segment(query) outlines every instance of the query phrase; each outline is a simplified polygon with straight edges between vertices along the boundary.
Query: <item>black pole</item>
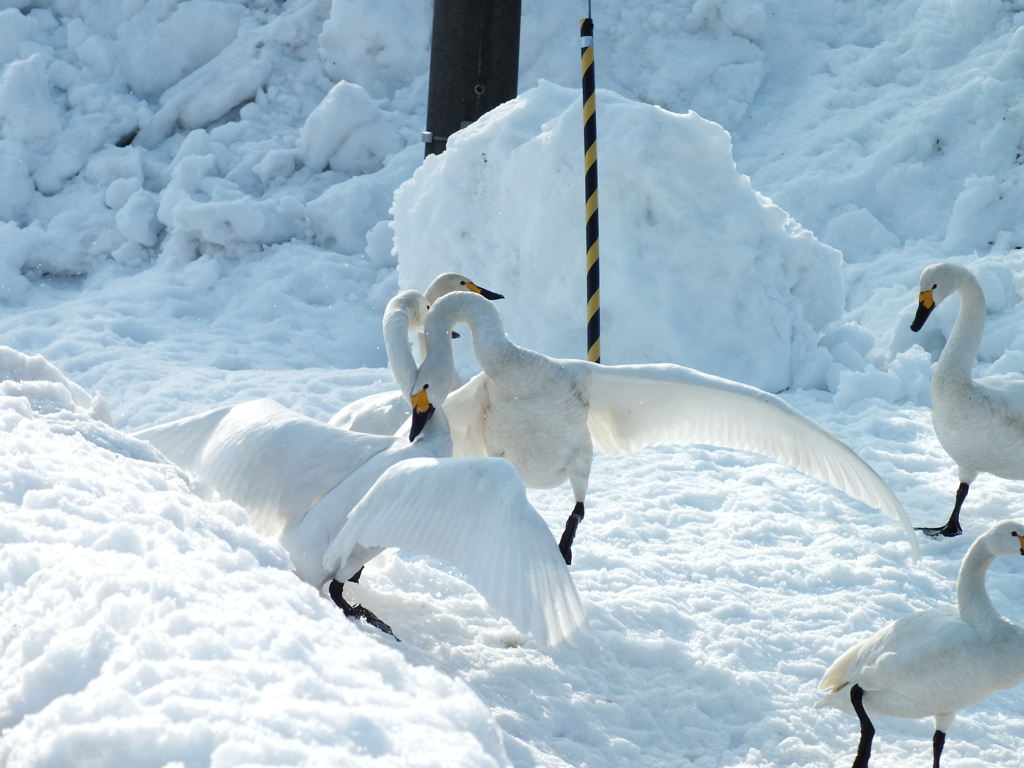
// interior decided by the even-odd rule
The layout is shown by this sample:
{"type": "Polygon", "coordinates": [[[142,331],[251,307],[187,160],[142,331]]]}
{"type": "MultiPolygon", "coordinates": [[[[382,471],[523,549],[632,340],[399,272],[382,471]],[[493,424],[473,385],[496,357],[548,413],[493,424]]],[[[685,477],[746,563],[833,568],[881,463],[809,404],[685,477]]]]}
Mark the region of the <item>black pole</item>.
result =
{"type": "Polygon", "coordinates": [[[589,17],[581,20],[582,87],[583,97],[586,215],[587,281],[587,359],[592,362],[601,363],[600,336],[600,290],[599,257],[598,196],[597,138],[593,34],[593,20],[589,17]]]}
{"type": "Polygon", "coordinates": [[[431,58],[426,129],[424,136],[426,154],[438,154],[444,151],[448,138],[455,132],[497,106],[517,97],[520,35],[521,0],[434,0],[431,58]]]}

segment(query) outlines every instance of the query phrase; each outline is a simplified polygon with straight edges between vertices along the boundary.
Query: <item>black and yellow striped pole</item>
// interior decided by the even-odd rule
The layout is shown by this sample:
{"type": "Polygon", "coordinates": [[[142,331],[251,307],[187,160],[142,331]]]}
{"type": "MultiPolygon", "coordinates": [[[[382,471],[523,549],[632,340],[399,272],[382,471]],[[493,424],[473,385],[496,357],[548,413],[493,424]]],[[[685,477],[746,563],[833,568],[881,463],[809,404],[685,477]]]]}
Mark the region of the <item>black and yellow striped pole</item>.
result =
{"type": "Polygon", "coordinates": [[[593,21],[588,9],[588,17],[581,20],[581,41],[585,168],[587,275],[587,359],[592,362],[600,363],[600,288],[599,263],[598,190],[596,107],[593,37],[593,21]]]}

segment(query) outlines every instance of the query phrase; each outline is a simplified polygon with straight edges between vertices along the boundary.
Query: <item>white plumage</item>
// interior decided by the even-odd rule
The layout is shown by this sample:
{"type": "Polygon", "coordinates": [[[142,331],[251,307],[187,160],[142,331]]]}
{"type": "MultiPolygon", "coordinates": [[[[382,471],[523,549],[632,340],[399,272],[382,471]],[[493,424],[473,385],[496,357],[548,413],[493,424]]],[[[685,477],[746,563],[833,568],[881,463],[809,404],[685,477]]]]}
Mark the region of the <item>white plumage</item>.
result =
{"type": "MultiPolygon", "coordinates": [[[[409,393],[407,388],[400,386],[399,390],[371,395],[359,399],[341,409],[331,417],[328,424],[371,434],[394,435],[409,417],[411,412],[408,399],[409,393]]],[[[502,299],[502,295],[478,286],[466,276],[456,273],[443,273],[434,279],[423,294],[428,309],[438,298],[451,292],[466,291],[477,293],[490,300],[502,299]]],[[[416,332],[421,359],[425,352],[422,318],[413,317],[407,332],[416,332]]],[[[454,388],[462,386],[462,381],[453,365],[449,375],[453,376],[454,388]]]]}
{"type": "Polygon", "coordinates": [[[952,513],[946,525],[919,529],[930,535],[954,536],[961,533],[959,516],[970,485],[981,471],[1010,479],[1024,479],[1024,382],[986,378],[974,380],[972,371],[985,326],[986,307],[983,292],[975,276],[965,268],[947,262],[926,267],[920,278],[919,306],[911,328],[919,331],[935,307],[955,292],[960,295],[960,308],[951,333],[933,371],[930,385],[933,427],[941,445],[958,466],[959,484],[952,513]]]}
{"type": "Polygon", "coordinates": [[[426,321],[427,354],[411,392],[416,394],[429,387],[430,402],[443,404],[451,426],[455,455],[487,455],[508,458],[529,487],[554,487],[568,478],[577,501],[559,546],[570,563],[572,539],[583,512],[594,446],[607,453],[620,454],[652,445],[674,442],[701,443],[762,453],[822,480],[900,521],[909,537],[914,560],[920,555],[914,532],[900,502],[877,474],[846,445],[775,396],[755,388],[675,365],[605,366],[578,360],[558,360],[518,346],[506,337],[497,308],[471,294],[453,293],[438,299],[426,321]],[[453,365],[450,332],[460,321],[470,326],[475,354],[483,372],[448,397],[446,372],[453,365]]]}
{"type": "MultiPolygon", "coordinates": [[[[522,483],[507,462],[482,459],[453,461],[447,422],[442,415],[430,420],[419,439],[411,442],[406,435],[390,437],[364,434],[310,420],[270,400],[258,400],[215,410],[137,433],[194,477],[199,490],[236,501],[248,511],[255,527],[263,534],[280,538],[300,578],[319,588],[331,581],[331,596],[345,609],[340,586],[383,548],[403,545],[457,565],[486,599],[520,628],[550,646],[559,644],[587,626],[584,608],[548,528],[526,498],[522,483]]],[[[427,312],[424,296],[407,290],[389,303],[384,322],[385,341],[396,380],[407,392],[417,369],[408,342],[408,328],[427,312]]]]}
{"type": "Polygon", "coordinates": [[[993,606],[985,588],[985,575],[994,558],[1005,555],[1024,555],[1024,524],[1007,520],[992,527],[972,545],[965,556],[957,579],[957,611],[951,614],[938,609],[922,612],[900,619],[849,649],[833,663],[821,679],[820,688],[829,692],[815,707],[835,707],[861,718],[862,736],[855,768],[866,768],[874,731],[869,718],[879,716],[911,718],[934,717],[936,732],[933,744],[934,763],[937,767],[945,738],[958,710],[975,703],[996,691],[1016,686],[1024,677],[1024,628],[1002,617],[993,606]],[[856,711],[858,702],[864,714],[856,711]]]}

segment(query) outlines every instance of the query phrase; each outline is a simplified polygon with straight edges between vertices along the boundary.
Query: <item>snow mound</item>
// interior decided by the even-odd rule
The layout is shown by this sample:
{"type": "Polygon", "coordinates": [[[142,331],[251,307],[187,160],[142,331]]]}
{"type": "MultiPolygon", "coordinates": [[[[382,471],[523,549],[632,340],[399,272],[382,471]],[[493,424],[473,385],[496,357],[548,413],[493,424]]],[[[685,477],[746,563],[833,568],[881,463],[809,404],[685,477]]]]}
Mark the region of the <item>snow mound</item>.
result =
{"type": "Polygon", "coordinates": [[[0,396],[0,613],[4,617],[0,645],[0,766],[49,766],[80,764],[84,756],[96,768],[130,765],[355,765],[371,760],[397,766],[436,766],[437,744],[444,744],[445,765],[470,768],[508,766],[500,732],[489,710],[466,684],[427,667],[415,666],[371,634],[360,629],[292,573],[284,550],[253,532],[242,509],[231,503],[207,503],[192,495],[173,467],[157,460],[140,461],[120,449],[132,440],[121,432],[121,445],[104,445],[58,428],[60,424],[35,408],[52,409],[62,386],[67,392],[65,413],[85,419],[79,390],[45,360],[0,350],[5,389],[37,383],[39,396],[0,396]]]}
{"type": "MultiPolygon", "coordinates": [[[[749,179],[736,171],[728,133],[692,112],[682,115],[598,91],[598,140],[600,181],[602,357],[608,363],[675,362],[773,391],[819,384],[829,360],[816,346],[819,334],[843,312],[841,256],[752,188],[749,179]]],[[[509,297],[502,306],[508,334],[517,343],[561,358],[585,355],[585,269],[582,111],[578,93],[544,82],[454,136],[445,154],[429,158],[396,193],[393,225],[402,287],[423,287],[438,272],[456,270],[509,297]]]]}

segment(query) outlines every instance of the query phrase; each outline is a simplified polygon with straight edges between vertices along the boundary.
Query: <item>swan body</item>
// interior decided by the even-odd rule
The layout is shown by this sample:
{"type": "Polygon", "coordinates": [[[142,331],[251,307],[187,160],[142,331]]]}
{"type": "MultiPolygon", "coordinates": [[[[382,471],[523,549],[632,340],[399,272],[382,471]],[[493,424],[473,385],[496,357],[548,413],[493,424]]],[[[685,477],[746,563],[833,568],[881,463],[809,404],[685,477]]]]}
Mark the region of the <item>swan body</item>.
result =
{"type": "MultiPolygon", "coordinates": [[[[450,433],[443,413],[431,419],[417,439],[363,434],[311,420],[267,399],[225,407],[136,433],[195,478],[200,492],[233,500],[247,510],[257,531],[278,538],[289,553],[297,575],[318,589],[328,582],[331,596],[350,615],[362,615],[385,631],[391,630],[363,607],[348,605],[341,593],[343,584],[384,548],[403,545],[446,560],[462,570],[482,595],[520,628],[547,645],[556,646],[587,627],[585,610],[548,528],[525,496],[523,485],[507,462],[476,458],[453,462],[450,433]]],[[[417,369],[408,342],[408,328],[427,312],[424,296],[409,290],[392,299],[385,314],[384,335],[395,378],[407,392],[417,369]]]]}
{"type": "MultiPolygon", "coordinates": [[[[380,435],[394,435],[411,415],[407,389],[401,388],[397,391],[379,393],[361,398],[346,406],[333,415],[328,423],[351,430],[380,435]]],[[[463,275],[449,272],[441,274],[434,279],[423,294],[428,309],[438,298],[451,292],[466,291],[477,293],[490,300],[502,299],[502,295],[481,287],[463,275]]],[[[425,353],[422,318],[416,318],[409,325],[409,331],[416,332],[421,358],[425,353]]],[[[450,374],[457,388],[463,384],[453,364],[450,374]]]]}
{"type": "Polygon", "coordinates": [[[862,736],[855,768],[866,768],[873,731],[869,718],[875,716],[911,718],[933,717],[935,721],[934,764],[937,768],[945,736],[958,710],[980,701],[996,691],[1016,686],[1024,677],[1024,629],[1000,615],[990,601],[984,585],[986,571],[997,556],[1024,555],[1024,524],[1008,520],[994,526],[973,543],[963,560],[957,582],[957,611],[952,614],[939,610],[923,611],[898,620],[844,652],[826,671],[819,686],[828,693],[815,707],[834,707],[861,718],[862,736]]]}
{"type": "Polygon", "coordinates": [[[437,299],[425,323],[427,353],[412,389],[414,396],[429,387],[429,401],[443,404],[450,423],[455,455],[485,455],[505,457],[514,465],[528,487],[553,487],[569,479],[576,503],[559,546],[570,563],[572,539],[583,514],[594,445],[610,455],[631,452],[647,446],[673,442],[702,443],[760,453],[790,465],[828,483],[900,521],[908,535],[915,561],[920,555],[914,532],[898,499],[871,468],[835,436],[809,420],[778,397],[746,385],[671,364],[608,366],[577,360],[558,360],[518,346],[506,337],[497,309],[473,294],[455,293],[437,299]],[[451,360],[450,330],[461,321],[471,328],[474,351],[483,372],[450,395],[443,385],[451,360]]]}
{"type": "Polygon", "coordinates": [[[961,533],[959,516],[970,485],[982,471],[1009,479],[1024,479],[1024,382],[985,378],[973,380],[972,370],[984,330],[986,310],[983,292],[975,276],[965,268],[947,262],[928,266],[921,274],[918,311],[911,328],[919,331],[935,307],[953,293],[959,293],[961,304],[953,329],[934,369],[930,386],[933,426],[940,444],[957,465],[959,481],[953,512],[945,526],[919,529],[930,535],[954,536],[961,533]]]}

